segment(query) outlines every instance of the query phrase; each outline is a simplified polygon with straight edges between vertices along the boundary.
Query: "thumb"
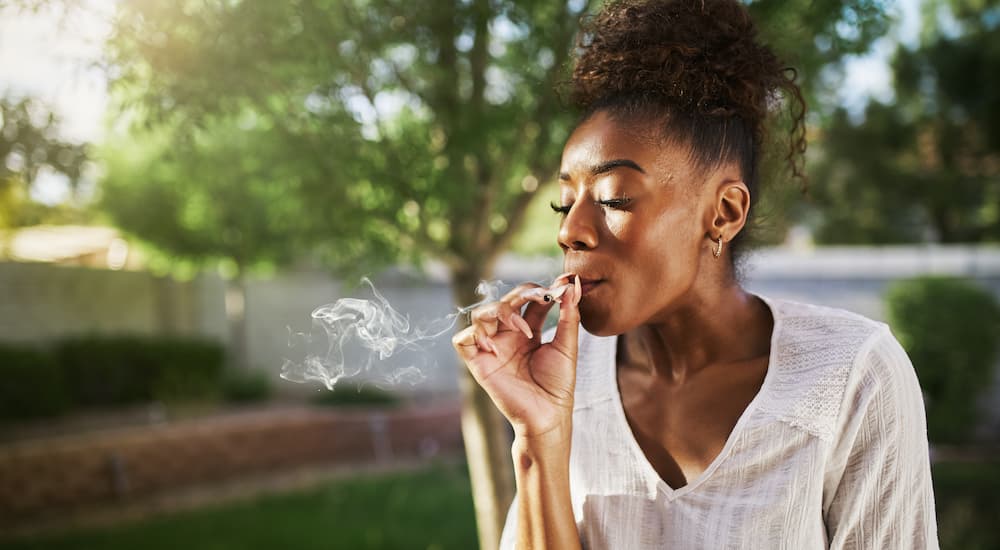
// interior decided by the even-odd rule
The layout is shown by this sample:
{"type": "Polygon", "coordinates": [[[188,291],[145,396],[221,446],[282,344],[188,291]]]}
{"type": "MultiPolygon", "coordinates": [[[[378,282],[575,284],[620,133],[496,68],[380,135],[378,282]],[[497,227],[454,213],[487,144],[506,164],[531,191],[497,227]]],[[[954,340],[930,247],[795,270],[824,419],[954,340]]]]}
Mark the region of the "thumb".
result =
{"type": "Polygon", "coordinates": [[[567,290],[560,305],[558,321],[555,334],[551,345],[573,361],[577,360],[578,334],[580,321],[579,304],[582,293],[579,278],[576,278],[575,284],[567,290]]]}

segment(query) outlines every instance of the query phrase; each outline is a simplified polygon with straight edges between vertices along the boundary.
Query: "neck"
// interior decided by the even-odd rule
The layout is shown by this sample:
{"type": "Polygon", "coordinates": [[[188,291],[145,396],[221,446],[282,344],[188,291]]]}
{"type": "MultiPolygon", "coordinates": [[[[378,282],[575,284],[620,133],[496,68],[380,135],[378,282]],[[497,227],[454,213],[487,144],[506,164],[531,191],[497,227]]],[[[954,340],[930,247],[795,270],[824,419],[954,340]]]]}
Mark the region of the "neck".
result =
{"type": "Polygon", "coordinates": [[[693,288],[683,302],[662,315],[626,334],[623,348],[627,364],[648,370],[650,374],[673,384],[681,384],[689,377],[710,366],[739,363],[761,357],[769,352],[773,321],[770,311],[762,300],[745,291],[737,283],[699,293],[693,288]]]}

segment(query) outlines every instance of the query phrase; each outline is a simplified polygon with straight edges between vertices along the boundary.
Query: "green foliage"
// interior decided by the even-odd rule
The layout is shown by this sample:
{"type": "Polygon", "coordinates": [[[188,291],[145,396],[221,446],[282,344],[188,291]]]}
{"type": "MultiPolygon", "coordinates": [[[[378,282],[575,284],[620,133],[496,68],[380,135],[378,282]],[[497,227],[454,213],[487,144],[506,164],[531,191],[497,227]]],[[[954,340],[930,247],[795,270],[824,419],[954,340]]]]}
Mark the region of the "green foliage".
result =
{"type": "MultiPolygon", "coordinates": [[[[209,245],[236,226],[242,233],[244,255],[273,242],[300,242],[333,266],[361,272],[393,260],[417,261],[430,256],[446,261],[460,283],[482,277],[521,228],[537,191],[551,184],[561,149],[576,116],[561,103],[555,90],[567,75],[569,56],[581,14],[598,2],[463,1],[416,3],[393,0],[317,0],[309,2],[240,2],[218,3],[137,2],[121,4],[108,57],[116,75],[113,94],[137,124],[168,135],[161,151],[135,170],[109,171],[105,205],[122,227],[178,254],[228,256],[234,247],[209,245]],[[261,199],[245,218],[271,231],[252,231],[240,224],[244,217],[221,214],[257,201],[217,189],[239,188],[240,181],[258,181],[282,191],[281,200],[261,199]],[[275,230],[271,206],[293,214],[287,234],[275,230]],[[218,221],[192,232],[192,208],[218,221]],[[151,203],[164,210],[143,219],[141,207],[151,203]]],[[[768,40],[808,77],[803,82],[811,97],[821,67],[850,53],[862,52],[887,26],[883,3],[875,0],[826,0],[795,4],[774,0],[749,3],[768,40]]],[[[142,142],[143,129],[126,138],[142,142]]]]}
{"type": "Polygon", "coordinates": [[[22,419],[53,416],[66,412],[71,405],[64,376],[50,354],[36,349],[4,345],[0,347],[0,378],[4,379],[0,387],[0,419],[22,419]]]}
{"type": "Polygon", "coordinates": [[[958,34],[931,33],[918,50],[898,49],[894,60],[895,100],[893,104],[869,103],[861,120],[852,119],[843,108],[834,113],[822,136],[822,158],[812,169],[816,201],[822,220],[816,236],[820,241],[831,243],[893,243],[932,240],[946,243],[1000,241],[1000,25],[996,25],[1000,12],[995,5],[990,10],[964,11],[958,34]]]}
{"type": "Polygon", "coordinates": [[[224,398],[228,401],[235,403],[253,403],[265,401],[270,398],[273,392],[272,379],[269,374],[262,371],[251,371],[229,372],[224,376],[223,391],[224,398]]]}
{"type": "Polygon", "coordinates": [[[77,338],[58,343],[54,348],[55,357],[63,369],[75,403],[81,406],[112,405],[128,404],[151,400],[155,365],[153,349],[138,338],[122,337],[111,339],[93,336],[77,338]]]}
{"type": "Polygon", "coordinates": [[[822,78],[824,72],[839,73],[839,65],[847,56],[867,53],[875,39],[885,37],[891,21],[886,9],[892,4],[884,0],[754,0],[746,3],[764,38],[789,65],[796,68],[810,109],[824,108],[823,100],[828,97],[831,90],[843,85],[842,79],[822,78]]]}
{"type": "Polygon", "coordinates": [[[0,543],[3,550],[137,549],[152,550],[272,550],[278,548],[301,550],[362,550],[389,549],[465,550],[478,547],[468,474],[465,468],[436,466],[421,471],[374,475],[357,475],[307,490],[263,496],[250,500],[181,512],[131,523],[74,532],[43,534],[30,538],[0,543]]]}
{"type": "Polygon", "coordinates": [[[88,336],[63,340],[54,346],[53,353],[57,363],[63,371],[73,403],[77,406],[111,406],[143,402],[158,399],[168,401],[185,401],[211,398],[218,394],[224,363],[224,353],[220,344],[194,339],[169,338],[88,336]]]}
{"type": "Polygon", "coordinates": [[[316,405],[337,407],[346,406],[394,406],[400,404],[400,397],[392,393],[375,387],[364,385],[357,386],[348,384],[341,384],[334,387],[332,391],[323,390],[318,392],[311,401],[316,405]]]}
{"type": "MultiPolygon", "coordinates": [[[[460,268],[467,260],[486,260],[506,245],[532,195],[519,184],[528,173],[547,180],[569,125],[569,114],[555,107],[554,83],[561,72],[575,26],[574,12],[568,6],[470,3],[318,2],[298,4],[249,2],[198,6],[174,3],[123,3],[110,56],[120,75],[114,92],[139,121],[158,131],[171,128],[164,152],[178,155],[176,162],[155,154],[147,165],[109,178],[107,210],[120,213],[152,202],[171,210],[187,210],[190,191],[171,192],[177,186],[214,185],[236,167],[235,180],[261,180],[280,192],[280,197],[259,201],[264,210],[246,213],[249,220],[267,219],[273,206],[292,213],[290,234],[318,251],[332,265],[359,271],[395,260],[438,256],[460,268]],[[186,170],[185,150],[192,149],[202,161],[198,170],[186,170]],[[115,206],[127,185],[136,190],[129,208],[115,206]],[[158,174],[156,183],[136,187],[135,174],[158,174]]],[[[157,220],[114,215],[123,227],[157,244],[179,239],[178,254],[203,254],[171,214],[157,220]],[[155,233],[176,231],[181,236],[163,238],[155,233]]],[[[201,209],[213,212],[245,207],[246,201],[226,199],[225,193],[206,191],[201,209]]],[[[243,233],[249,248],[290,239],[273,233],[273,222],[265,233],[243,233]]],[[[220,223],[200,234],[207,241],[233,227],[233,220],[217,214],[220,223]]]]}
{"type": "Polygon", "coordinates": [[[929,439],[939,443],[954,443],[966,441],[977,422],[976,399],[991,382],[1000,340],[1000,306],[994,296],[982,288],[963,280],[939,277],[922,277],[895,283],[889,288],[886,297],[889,317],[892,325],[913,363],[928,401],[927,408],[929,439]]]}
{"type": "Polygon", "coordinates": [[[103,153],[107,171],[103,184],[100,205],[118,226],[173,256],[201,262],[226,259],[235,263],[238,273],[263,265],[286,262],[293,258],[306,228],[301,217],[303,196],[295,193],[297,175],[284,173],[274,158],[286,155],[266,129],[251,131],[220,123],[208,131],[195,131],[180,141],[174,129],[162,128],[157,132],[133,132],[128,142],[113,142],[103,153]]]}
{"type": "Polygon", "coordinates": [[[34,203],[27,195],[40,170],[47,169],[66,176],[74,187],[79,182],[88,159],[88,149],[86,145],[71,143],[57,138],[58,118],[37,99],[0,97],[0,228],[23,226],[66,217],[65,209],[50,208],[34,203]]]}

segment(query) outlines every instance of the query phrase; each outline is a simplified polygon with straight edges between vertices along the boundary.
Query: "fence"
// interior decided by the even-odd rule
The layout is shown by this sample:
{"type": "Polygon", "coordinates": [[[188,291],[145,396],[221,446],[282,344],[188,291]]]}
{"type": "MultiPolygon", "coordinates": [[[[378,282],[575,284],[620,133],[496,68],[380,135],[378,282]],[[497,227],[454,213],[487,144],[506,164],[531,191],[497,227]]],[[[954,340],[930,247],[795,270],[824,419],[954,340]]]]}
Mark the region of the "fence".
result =
{"type": "MultiPolygon", "coordinates": [[[[191,281],[177,282],[143,273],[104,271],[34,264],[0,264],[0,340],[43,342],[62,336],[84,332],[122,332],[196,334],[227,341],[228,333],[224,282],[217,275],[205,274],[191,281]]],[[[893,247],[836,247],[795,250],[785,248],[760,250],[752,255],[744,271],[745,285],[752,291],[771,296],[845,308],[882,321],[885,317],[882,296],[887,286],[896,279],[931,273],[970,277],[1000,296],[1000,247],[932,246],[893,247]]],[[[280,365],[296,351],[289,349],[289,332],[310,330],[310,312],[316,307],[346,296],[372,297],[364,286],[346,285],[321,272],[298,272],[248,281],[245,308],[248,354],[253,367],[278,375],[280,365]]],[[[446,273],[433,267],[428,275],[417,277],[398,270],[382,274],[375,283],[393,306],[414,320],[441,318],[455,311],[446,273]]],[[[401,392],[423,393],[454,398],[458,393],[456,360],[446,336],[425,347],[419,355],[427,378],[421,385],[393,388],[401,392]]],[[[529,280],[544,281],[561,272],[560,260],[507,257],[498,264],[496,278],[511,282],[529,280]]],[[[988,429],[1000,428],[1000,379],[987,399],[988,429]]],[[[294,384],[281,382],[278,387],[292,392],[294,384]]]]}

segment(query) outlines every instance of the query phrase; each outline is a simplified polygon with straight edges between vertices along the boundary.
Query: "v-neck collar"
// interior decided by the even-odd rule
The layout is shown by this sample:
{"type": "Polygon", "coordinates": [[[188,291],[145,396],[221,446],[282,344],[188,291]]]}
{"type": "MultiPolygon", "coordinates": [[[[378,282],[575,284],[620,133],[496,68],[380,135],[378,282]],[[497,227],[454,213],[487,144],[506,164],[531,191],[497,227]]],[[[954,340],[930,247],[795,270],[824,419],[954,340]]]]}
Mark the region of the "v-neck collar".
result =
{"type": "Polygon", "coordinates": [[[775,377],[778,338],[782,325],[780,309],[772,298],[756,294],[770,309],[774,323],[771,336],[767,370],[761,387],[742,413],[728,437],[722,450],[702,473],[679,489],[672,488],[664,481],[649,461],[636,439],[625,414],[621,396],[617,381],[617,366],[616,357],[618,336],[610,337],[606,351],[609,355],[605,363],[609,366],[610,386],[613,390],[612,405],[619,428],[625,431],[624,435],[628,448],[647,475],[656,480],[657,488],[668,500],[672,501],[694,490],[708,479],[713,473],[726,459],[731,452],[741,432],[751,416],[765,398],[765,394],[769,391],[775,377]]]}

